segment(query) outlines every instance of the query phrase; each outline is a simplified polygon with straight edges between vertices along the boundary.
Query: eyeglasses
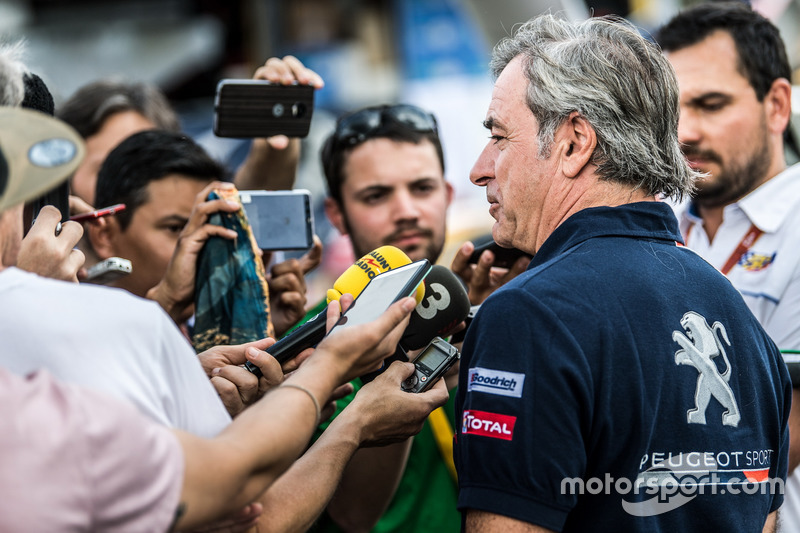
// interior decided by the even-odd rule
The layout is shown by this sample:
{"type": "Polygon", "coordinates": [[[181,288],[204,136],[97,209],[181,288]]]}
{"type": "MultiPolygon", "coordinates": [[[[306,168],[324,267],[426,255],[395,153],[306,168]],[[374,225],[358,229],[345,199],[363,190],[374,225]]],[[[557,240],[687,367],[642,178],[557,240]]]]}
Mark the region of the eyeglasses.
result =
{"type": "Polygon", "coordinates": [[[396,123],[407,127],[414,131],[422,133],[432,133],[438,136],[438,129],[435,117],[430,113],[413,105],[399,104],[366,108],[345,116],[338,121],[334,136],[334,142],[353,146],[365,141],[371,133],[388,123],[396,123]]]}

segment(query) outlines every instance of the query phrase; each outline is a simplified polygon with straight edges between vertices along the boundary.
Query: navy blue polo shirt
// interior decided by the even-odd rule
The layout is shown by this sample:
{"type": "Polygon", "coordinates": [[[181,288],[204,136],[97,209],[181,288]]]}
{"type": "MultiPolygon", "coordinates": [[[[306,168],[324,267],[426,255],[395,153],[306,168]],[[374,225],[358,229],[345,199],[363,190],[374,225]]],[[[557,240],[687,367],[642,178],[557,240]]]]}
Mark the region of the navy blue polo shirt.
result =
{"type": "Polygon", "coordinates": [[[788,374],[778,351],[727,279],[693,252],[675,243],[681,239],[671,207],[657,201],[589,209],[576,213],[555,230],[535,256],[527,271],[494,293],[483,304],[467,334],[463,348],[456,405],[460,426],[456,431],[455,458],[460,484],[459,508],[487,511],[561,531],[760,531],[768,514],[783,503],[781,480],[786,478],[791,390],[788,374]]]}

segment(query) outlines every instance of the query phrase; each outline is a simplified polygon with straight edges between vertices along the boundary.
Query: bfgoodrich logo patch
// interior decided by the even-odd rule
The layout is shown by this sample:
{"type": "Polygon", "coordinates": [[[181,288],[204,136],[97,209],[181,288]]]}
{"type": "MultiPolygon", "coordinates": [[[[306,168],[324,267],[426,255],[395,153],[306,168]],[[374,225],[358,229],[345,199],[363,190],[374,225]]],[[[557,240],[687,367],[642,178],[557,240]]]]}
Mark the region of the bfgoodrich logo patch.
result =
{"type": "Polygon", "coordinates": [[[469,369],[468,384],[468,391],[482,392],[492,394],[511,397],[521,398],[524,384],[525,374],[500,371],[476,367],[469,369]]]}

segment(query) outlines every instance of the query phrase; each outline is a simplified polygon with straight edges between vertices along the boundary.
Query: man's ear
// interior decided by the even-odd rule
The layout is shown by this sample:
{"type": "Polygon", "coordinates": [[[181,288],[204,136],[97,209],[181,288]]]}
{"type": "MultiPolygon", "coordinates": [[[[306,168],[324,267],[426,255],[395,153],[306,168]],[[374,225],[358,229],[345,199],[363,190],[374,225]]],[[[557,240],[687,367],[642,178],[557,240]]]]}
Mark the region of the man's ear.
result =
{"type": "Polygon", "coordinates": [[[777,78],[773,82],[764,99],[768,128],[775,134],[782,135],[784,131],[788,126],[791,116],[791,95],[792,91],[790,82],[784,78],[777,78]]]}
{"type": "Polygon", "coordinates": [[[455,192],[453,185],[448,181],[445,180],[445,184],[447,200],[447,204],[445,204],[449,207],[453,200],[455,192]]]}
{"type": "Polygon", "coordinates": [[[337,201],[327,196],[324,201],[324,208],[327,217],[333,226],[343,235],[347,235],[348,233],[347,226],[345,222],[345,218],[340,205],[337,201]]]}
{"type": "Polygon", "coordinates": [[[573,111],[559,129],[560,133],[557,137],[562,144],[566,144],[561,154],[563,173],[570,178],[576,178],[589,162],[597,144],[596,133],[588,121],[576,111],[573,111]]]}
{"type": "Polygon", "coordinates": [[[118,255],[115,248],[116,237],[121,231],[118,221],[111,217],[100,217],[85,224],[85,232],[95,253],[101,260],[118,255]]]}

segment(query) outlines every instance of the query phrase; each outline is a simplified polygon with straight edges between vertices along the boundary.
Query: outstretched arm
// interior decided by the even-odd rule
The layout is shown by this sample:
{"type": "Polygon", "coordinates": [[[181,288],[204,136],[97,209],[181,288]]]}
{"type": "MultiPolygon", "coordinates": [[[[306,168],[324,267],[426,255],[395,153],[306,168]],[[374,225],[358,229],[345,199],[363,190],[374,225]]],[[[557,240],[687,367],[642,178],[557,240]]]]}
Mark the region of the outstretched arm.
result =
{"type": "MultiPolygon", "coordinates": [[[[325,508],[338,486],[346,467],[356,452],[398,449],[405,456],[411,435],[418,433],[430,412],[447,401],[448,396],[443,381],[424,394],[413,394],[402,391],[399,385],[413,372],[413,364],[395,362],[377,378],[360,390],[353,401],[330,425],[312,447],[282,475],[260,500],[264,508],[258,531],[302,531],[308,529],[325,508]],[[381,448],[366,448],[362,447],[398,442],[381,448]]],[[[381,495],[370,495],[369,499],[358,501],[362,507],[370,507],[381,495]]],[[[360,487],[362,492],[371,493],[376,487],[360,487]]],[[[383,509],[390,499],[390,497],[383,502],[383,509]]],[[[388,473],[381,471],[382,477],[388,473]]]]}
{"type": "MultiPolygon", "coordinates": [[[[280,135],[268,138],[258,138],[253,140],[250,151],[245,161],[237,171],[234,182],[239,190],[252,190],[257,189],[278,190],[293,189],[300,153],[300,140],[280,135]]],[[[274,57],[267,60],[263,66],[256,70],[253,79],[267,80],[275,83],[290,84],[295,82],[312,85],[317,89],[323,88],[324,83],[321,77],[313,71],[307,68],[294,56],[286,56],[282,59],[274,57]]]]}
{"type": "MultiPolygon", "coordinates": [[[[179,529],[196,527],[237,512],[253,501],[290,466],[305,448],[319,420],[321,403],[325,402],[336,387],[374,369],[387,357],[393,353],[415,304],[414,298],[402,298],[371,323],[348,328],[346,333],[332,331],[318,346],[310,358],[280,386],[273,389],[258,402],[243,412],[215,439],[206,440],[181,432],[176,432],[183,447],[186,466],[181,501],[185,511],[176,524],[179,529]]],[[[339,302],[332,302],[328,309],[328,322],[331,326],[339,318],[339,302]]],[[[353,300],[350,296],[341,304],[346,305],[353,300]]]]}

